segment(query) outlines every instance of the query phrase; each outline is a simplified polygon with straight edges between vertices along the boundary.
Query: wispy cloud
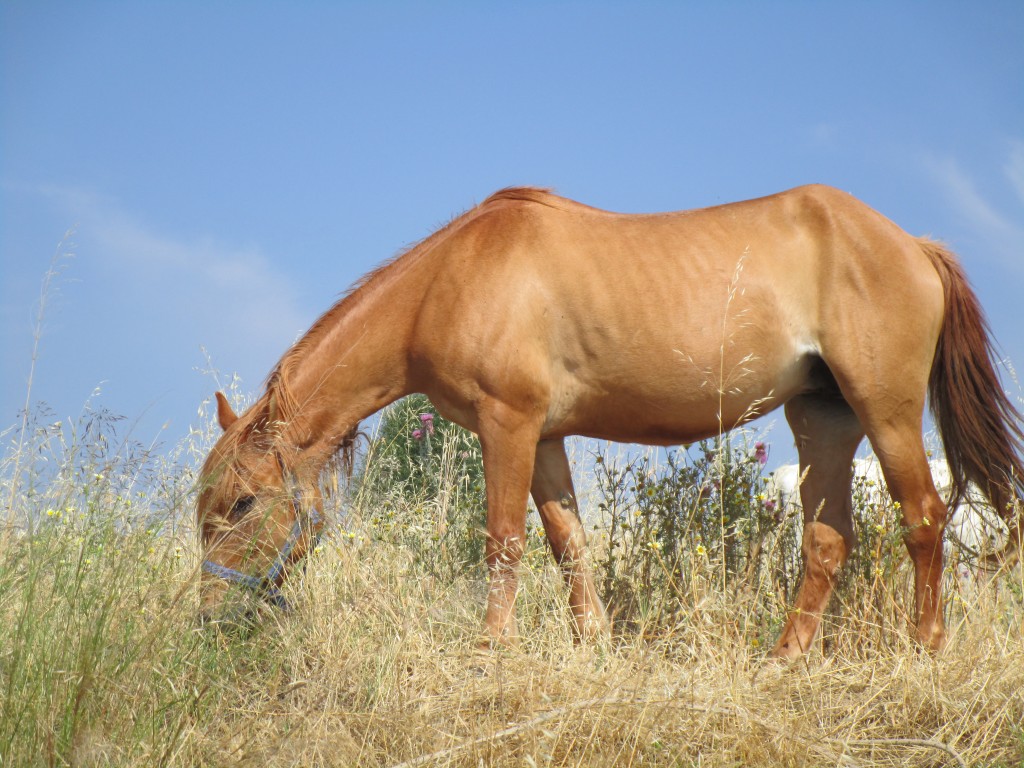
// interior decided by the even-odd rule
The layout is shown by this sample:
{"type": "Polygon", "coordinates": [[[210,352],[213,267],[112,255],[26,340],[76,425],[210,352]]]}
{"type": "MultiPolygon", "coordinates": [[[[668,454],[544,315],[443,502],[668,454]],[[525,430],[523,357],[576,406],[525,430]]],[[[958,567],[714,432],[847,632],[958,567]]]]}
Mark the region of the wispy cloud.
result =
{"type": "Polygon", "coordinates": [[[152,226],[126,212],[117,202],[81,189],[48,187],[43,192],[68,210],[80,224],[79,240],[103,262],[119,284],[111,293],[146,314],[138,321],[151,327],[163,324],[180,350],[184,344],[196,352],[192,362],[198,361],[200,345],[209,348],[223,365],[244,367],[256,358],[264,368],[310,323],[309,311],[299,308],[293,281],[274,267],[270,259],[256,248],[218,242],[214,237],[184,238],[156,231],[152,226]]]}
{"type": "MultiPolygon", "coordinates": [[[[1024,218],[1019,210],[1014,218],[1009,216],[980,191],[973,178],[954,157],[926,156],[924,160],[926,170],[938,184],[950,203],[966,226],[970,227],[988,246],[990,256],[998,260],[1001,266],[1024,275],[1024,226],[1020,223],[1024,218]]],[[[1024,204],[1024,142],[1015,142],[1011,146],[1008,158],[1003,169],[1021,204],[1024,204]]]]}

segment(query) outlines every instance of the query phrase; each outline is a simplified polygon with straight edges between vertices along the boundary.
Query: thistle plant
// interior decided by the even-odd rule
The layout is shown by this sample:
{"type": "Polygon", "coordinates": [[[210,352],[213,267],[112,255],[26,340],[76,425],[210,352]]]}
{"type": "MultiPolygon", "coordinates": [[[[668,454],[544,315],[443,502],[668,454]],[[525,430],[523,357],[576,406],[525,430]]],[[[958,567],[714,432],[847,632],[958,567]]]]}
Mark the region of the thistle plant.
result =
{"type": "Polygon", "coordinates": [[[474,435],[438,415],[427,397],[414,394],[386,408],[355,476],[351,528],[363,523],[364,536],[401,545],[433,574],[452,580],[466,568],[482,562],[484,539],[482,531],[486,510],[485,484],[480,444],[474,435]]]}

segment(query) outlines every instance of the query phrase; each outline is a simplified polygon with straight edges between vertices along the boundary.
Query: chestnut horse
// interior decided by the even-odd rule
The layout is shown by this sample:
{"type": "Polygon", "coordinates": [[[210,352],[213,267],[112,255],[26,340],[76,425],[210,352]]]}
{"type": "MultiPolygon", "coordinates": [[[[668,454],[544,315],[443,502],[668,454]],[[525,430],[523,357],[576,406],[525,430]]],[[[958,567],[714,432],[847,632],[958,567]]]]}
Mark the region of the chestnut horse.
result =
{"type": "Polygon", "coordinates": [[[360,281],[284,355],[269,378],[264,395],[239,417],[218,392],[218,420],[225,431],[204,465],[198,511],[205,559],[201,583],[201,616],[224,617],[232,583],[280,600],[279,584],[308,550],[321,525],[318,476],[333,457],[350,452],[358,422],[407,393],[426,393],[443,416],[480,435],[486,477],[488,593],[484,630],[488,643],[514,641],[517,571],[523,552],[528,494],[538,507],[554,557],[565,576],[576,630],[584,638],[605,633],[609,626],[589,565],[563,438],[569,435],[661,445],[688,443],[720,433],[783,405],[796,440],[802,471],[804,581],[774,653],[795,658],[811,645],[836,577],[855,543],[851,501],[851,462],[864,436],[870,440],[903,518],[902,531],[915,571],[916,637],[926,648],[940,649],[945,637],[941,590],[945,505],[933,486],[922,438],[923,411],[929,394],[953,477],[954,500],[974,481],[1006,519],[1017,546],[1022,532],[1016,499],[1024,495],[1021,418],[1000,386],[983,313],[954,255],[936,242],[913,237],[850,195],[825,186],[806,186],[760,199],[687,212],[631,216],[598,210],[534,188],[503,189],[360,281]]]}

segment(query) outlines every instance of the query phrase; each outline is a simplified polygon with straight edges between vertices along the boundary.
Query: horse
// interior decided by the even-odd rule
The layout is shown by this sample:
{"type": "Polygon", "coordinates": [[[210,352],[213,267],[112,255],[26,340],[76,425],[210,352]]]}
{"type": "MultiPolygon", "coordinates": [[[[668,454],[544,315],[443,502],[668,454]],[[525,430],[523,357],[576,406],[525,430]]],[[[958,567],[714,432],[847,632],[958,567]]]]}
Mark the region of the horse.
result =
{"type": "Polygon", "coordinates": [[[934,240],[913,237],[864,203],[834,188],[813,184],[752,200],[688,211],[648,214],[615,214],[527,186],[500,190],[355,283],[278,361],[257,401],[239,417],[218,392],[218,420],[224,431],[203,465],[196,507],[204,562],[200,579],[200,616],[214,621],[230,615],[233,595],[250,589],[278,600],[280,583],[301,563],[323,525],[318,478],[333,459],[350,457],[360,422],[403,395],[425,393],[442,416],[479,435],[486,480],[486,559],[489,579],[481,642],[491,646],[517,642],[515,607],[529,495],[539,511],[550,550],[567,583],[574,633],[582,641],[608,634],[611,627],[591,570],[564,441],[568,435],[658,445],[689,443],[721,433],[781,406],[795,437],[803,479],[800,490],[806,516],[802,544],[806,573],[773,654],[790,660],[810,648],[837,575],[855,543],[851,499],[852,459],[865,436],[874,449],[892,497],[901,504],[903,538],[913,562],[916,612],[913,632],[920,645],[937,652],[945,642],[941,584],[946,507],[933,484],[921,432],[926,401],[930,401],[949,462],[953,504],[973,481],[1006,520],[1013,548],[1021,545],[1024,481],[1022,418],[1000,385],[987,321],[954,253],[934,240]]]}

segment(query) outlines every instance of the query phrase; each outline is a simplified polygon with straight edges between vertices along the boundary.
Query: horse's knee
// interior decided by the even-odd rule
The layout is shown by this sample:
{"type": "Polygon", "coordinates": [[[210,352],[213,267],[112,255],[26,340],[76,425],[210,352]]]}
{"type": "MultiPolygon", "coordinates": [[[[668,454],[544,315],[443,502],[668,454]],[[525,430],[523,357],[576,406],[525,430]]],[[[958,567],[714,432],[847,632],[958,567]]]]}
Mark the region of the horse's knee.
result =
{"type": "Polygon", "coordinates": [[[500,532],[495,534],[489,533],[485,550],[486,561],[491,568],[512,567],[516,566],[522,559],[525,549],[524,537],[517,532],[500,532]]]}
{"type": "Polygon", "coordinates": [[[913,558],[922,557],[933,557],[937,552],[941,555],[943,532],[946,525],[948,515],[946,507],[939,498],[927,500],[920,505],[920,514],[909,514],[905,511],[903,523],[904,529],[903,536],[908,550],[913,558]]]}
{"type": "Polygon", "coordinates": [[[844,535],[831,526],[818,522],[810,522],[805,527],[802,549],[809,574],[821,575],[831,581],[845,562],[854,543],[852,534],[844,535]]]}
{"type": "Polygon", "coordinates": [[[904,534],[904,539],[908,552],[915,561],[920,558],[931,558],[942,553],[942,540],[941,529],[937,530],[932,524],[922,522],[916,525],[906,527],[904,534]]]}
{"type": "Polygon", "coordinates": [[[558,564],[570,564],[582,558],[585,550],[586,540],[583,528],[579,521],[574,516],[570,519],[550,520],[545,521],[545,533],[553,557],[558,564]]]}

